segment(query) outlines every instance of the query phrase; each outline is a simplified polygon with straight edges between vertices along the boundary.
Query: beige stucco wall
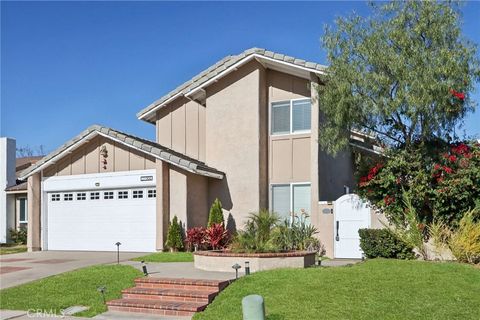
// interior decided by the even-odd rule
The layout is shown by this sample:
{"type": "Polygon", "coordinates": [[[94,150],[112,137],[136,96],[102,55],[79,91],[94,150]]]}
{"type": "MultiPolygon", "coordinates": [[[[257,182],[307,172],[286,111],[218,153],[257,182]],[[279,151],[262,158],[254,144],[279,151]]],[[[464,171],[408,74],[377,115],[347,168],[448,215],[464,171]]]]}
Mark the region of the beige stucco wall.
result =
{"type": "Polygon", "coordinates": [[[321,242],[324,246],[326,250],[326,256],[333,258],[334,247],[334,216],[333,212],[334,204],[331,202],[327,203],[317,203],[318,213],[317,219],[318,223],[316,227],[318,231],[318,237],[321,242]]]}
{"type": "Polygon", "coordinates": [[[183,171],[177,169],[171,166],[169,170],[169,188],[170,190],[169,195],[169,199],[170,221],[176,215],[183,228],[187,227],[186,226],[187,218],[187,174],[183,171]]]}
{"type": "Polygon", "coordinates": [[[208,221],[208,213],[210,205],[208,202],[208,182],[209,178],[202,176],[189,173],[187,176],[187,215],[188,213],[187,222],[187,228],[197,227],[202,226],[206,226],[208,221]]]}
{"type": "Polygon", "coordinates": [[[37,173],[27,178],[27,190],[28,212],[28,226],[27,247],[29,252],[41,250],[41,220],[40,216],[41,208],[41,180],[40,173],[37,173]]]}
{"type": "Polygon", "coordinates": [[[208,87],[206,91],[206,163],[226,173],[226,177],[221,180],[210,179],[209,184],[209,204],[217,197],[221,200],[225,211],[225,220],[229,212],[233,215],[237,227],[242,227],[249,212],[257,211],[261,207],[266,206],[266,198],[260,199],[261,190],[263,195],[268,192],[265,180],[266,166],[260,166],[260,160],[266,156],[261,157],[260,146],[261,132],[265,132],[264,124],[260,123],[260,109],[266,106],[261,104],[265,98],[260,87],[264,71],[263,67],[257,61],[253,61],[208,87]]]}
{"type": "Polygon", "coordinates": [[[156,127],[157,133],[157,142],[162,145],[201,161],[205,161],[205,107],[198,103],[185,98],[181,98],[174,101],[166,107],[160,109],[157,113],[156,127]]]}
{"type": "Polygon", "coordinates": [[[97,136],[84,145],[79,147],[70,154],[68,154],[56,163],[51,165],[43,170],[44,177],[52,176],[75,175],[81,174],[110,172],[151,169],[155,169],[155,159],[143,153],[103,137],[97,136]],[[101,147],[105,147],[107,151],[107,163],[104,169],[103,157],[100,153],[101,147]]]}
{"type": "MultiPolygon", "coordinates": [[[[168,172],[168,215],[170,221],[176,215],[184,230],[194,227],[201,226],[206,226],[208,221],[208,212],[210,204],[208,202],[208,178],[203,176],[197,175],[169,165],[168,172]]],[[[157,181],[157,189],[158,187],[158,179],[157,181]]]]}

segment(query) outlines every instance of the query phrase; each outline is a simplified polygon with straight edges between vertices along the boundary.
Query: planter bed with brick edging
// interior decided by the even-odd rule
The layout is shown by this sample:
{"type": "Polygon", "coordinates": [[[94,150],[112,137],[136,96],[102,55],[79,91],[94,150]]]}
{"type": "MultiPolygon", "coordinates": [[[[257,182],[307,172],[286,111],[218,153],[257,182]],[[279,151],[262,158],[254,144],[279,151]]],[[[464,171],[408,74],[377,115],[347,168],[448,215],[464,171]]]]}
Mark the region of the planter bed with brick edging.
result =
{"type": "Polygon", "coordinates": [[[245,262],[249,262],[251,272],[281,268],[304,268],[315,264],[315,252],[301,251],[270,253],[239,253],[224,251],[198,251],[194,253],[194,264],[195,268],[208,271],[231,272],[233,271],[232,266],[237,262],[244,270],[245,262]]]}

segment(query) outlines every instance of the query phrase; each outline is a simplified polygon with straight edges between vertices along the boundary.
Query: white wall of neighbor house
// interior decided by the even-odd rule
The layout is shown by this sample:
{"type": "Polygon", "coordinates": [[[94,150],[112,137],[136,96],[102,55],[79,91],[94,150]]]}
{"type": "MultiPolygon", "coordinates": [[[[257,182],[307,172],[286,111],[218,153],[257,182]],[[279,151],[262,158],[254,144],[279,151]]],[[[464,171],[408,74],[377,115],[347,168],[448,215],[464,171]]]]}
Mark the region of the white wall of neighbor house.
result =
{"type": "Polygon", "coordinates": [[[12,215],[11,204],[11,200],[7,198],[7,194],[5,189],[16,184],[16,175],[15,171],[16,167],[16,141],[13,139],[5,137],[1,137],[0,140],[0,243],[6,243],[8,240],[10,228],[14,227],[14,216],[12,215]]]}

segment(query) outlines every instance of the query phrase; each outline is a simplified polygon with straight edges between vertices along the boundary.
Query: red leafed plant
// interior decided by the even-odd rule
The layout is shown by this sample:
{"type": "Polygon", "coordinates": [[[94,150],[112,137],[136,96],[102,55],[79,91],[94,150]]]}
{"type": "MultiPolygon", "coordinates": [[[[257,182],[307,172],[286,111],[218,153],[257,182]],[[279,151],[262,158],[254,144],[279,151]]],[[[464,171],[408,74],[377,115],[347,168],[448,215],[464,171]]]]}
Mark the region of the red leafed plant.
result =
{"type": "Polygon", "coordinates": [[[206,229],[203,227],[195,227],[187,230],[186,235],[186,247],[187,247],[189,251],[193,251],[195,249],[203,249],[205,242],[206,229]]]}
{"type": "Polygon", "coordinates": [[[222,222],[219,224],[213,224],[208,228],[205,231],[205,239],[208,245],[214,250],[216,250],[224,248],[228,243],[230,237],[229,236],[229,232],[225,228],[222,222]]]}

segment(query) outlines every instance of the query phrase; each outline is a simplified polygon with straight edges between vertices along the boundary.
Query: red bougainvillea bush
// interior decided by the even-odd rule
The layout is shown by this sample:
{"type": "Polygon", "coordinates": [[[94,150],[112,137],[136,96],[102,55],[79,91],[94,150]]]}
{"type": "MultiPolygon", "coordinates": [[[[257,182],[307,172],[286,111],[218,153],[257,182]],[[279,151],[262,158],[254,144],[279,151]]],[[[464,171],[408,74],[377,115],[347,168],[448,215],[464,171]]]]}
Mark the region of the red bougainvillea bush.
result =
{"type": "Polygon", "coordinates": [[[397,150],[360,171],[358,186],[358,192],[375,206],[383,211],[391,221],[398,221],[404,208],[402,200],[402,193],[405,192],[409,194],[421,221],[428,223],[434,220],[442,221],[454,227],[468,210],[480,205],[480,145],[476,142],[459,142],[454,144],[444,145],[438,144],[427,147],[418,147],[413,150],[397,150]]]}

